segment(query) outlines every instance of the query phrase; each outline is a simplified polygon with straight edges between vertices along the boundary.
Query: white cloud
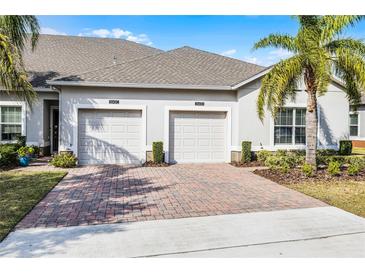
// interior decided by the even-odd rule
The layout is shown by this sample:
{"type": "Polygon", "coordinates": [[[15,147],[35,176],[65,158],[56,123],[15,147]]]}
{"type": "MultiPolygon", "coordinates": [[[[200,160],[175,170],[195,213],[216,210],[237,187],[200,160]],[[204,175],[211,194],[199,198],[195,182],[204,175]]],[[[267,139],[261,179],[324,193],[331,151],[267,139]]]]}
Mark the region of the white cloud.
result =
{"type": "Polygon", "coordinates": [[[126,31],[122,29],[118,28],[114,28],[113,30],[112,28],[112,36],[115,38],[120,38],[128,36],[132,34],[130,31],[126,31]]]}
{"type": "Polygon", "coordinates": [[[149,45],[153,44],[148,35],[144,34],[134,34],[130,31],[121,29],[122,28],[114,28],[110,30],[106,29],[93,29],[95,30],[87,29],[83,29],[88,31],[82,32],[77,35],[80,36],[93,36],[105,38],[107,37],[116,38],[120,38],[124,39],[138,43],[149,45]]]}
{"type": "Polygon", "coordinates": [[[67,35],[67,33],[58,31],[52,28],[46,27],[41,27],[41,31],[39,31],[43,34],[59,35],[67,35]]]}
{"type": "Polygon", "coordinates": [[[92,30],[91,34],[92,33],[95,37],[96,36],[100,37],[105,38],[109,36],[110,36],[111,32],[109,30],[105,29],[95,29],[97,30],[92,30]]]}
{"type": "Polygon", "coordinates": [[[269,51],[258,56],[256,55],[245,56],[243,59],[245,61],[259,65],[265,66],[269,66],[274,64],[278,62],[283,59],[285,59],[293,55],[292,54],[292,53],[283,49],[278,49],[270,51],[269,51]]]}
{"type": "Polygon", "coordinates": [[[145,34],[140,34],[136,36],[135,36],[131,34],[132,35],[129,35],[126,39],[130,41],[137,42],[135,43],[140,43],[148,45],[152,45],[153,44],[152,41],[150,41],[149,37],[145,34]]]}
{"type": "Polygon", "coordinates": [[[235,54],[237,51],[236,49],[229,49],[231,50],[227,50],[221,53],[221,55],[227,56],[231,56],[235,54]]]}

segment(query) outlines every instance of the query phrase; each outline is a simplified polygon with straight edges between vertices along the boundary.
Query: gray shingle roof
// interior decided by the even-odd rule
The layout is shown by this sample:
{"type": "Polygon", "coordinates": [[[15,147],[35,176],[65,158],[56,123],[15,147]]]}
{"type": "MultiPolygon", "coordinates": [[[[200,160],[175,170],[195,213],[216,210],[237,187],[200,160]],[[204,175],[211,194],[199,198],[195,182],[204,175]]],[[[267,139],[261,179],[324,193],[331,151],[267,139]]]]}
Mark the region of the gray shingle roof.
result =
{"type": "Polygon", "coordinates": [[[77,73],[64,77],[57,78],[56,80],[65,81],[75,81],[115,83],[127,83],[150,84],[162,85],[165,84],[190,85],[219,86],[231,86],[247,79],[265,69],[264,67],[212,53],[185,46],[180,48],[131,61],[94,70],[89,71],[85,73],[77,73]]]}
{"type": "Polygon", "coordinates": [[[124,62],[157,54],[162,52],[161,50],[129,41],[120,39],[100,38],[53,35],[40,35],[36,49],[32,52],[29,45],[24,51],[23,56],[26,70],[28,71],[33,86],[38,87],[43,87],[47,86],[45,81],[58,77],[66,76],[72,74],[76,74],[102,67],[112,65],[115,60],[118,63],[124,62]]]}

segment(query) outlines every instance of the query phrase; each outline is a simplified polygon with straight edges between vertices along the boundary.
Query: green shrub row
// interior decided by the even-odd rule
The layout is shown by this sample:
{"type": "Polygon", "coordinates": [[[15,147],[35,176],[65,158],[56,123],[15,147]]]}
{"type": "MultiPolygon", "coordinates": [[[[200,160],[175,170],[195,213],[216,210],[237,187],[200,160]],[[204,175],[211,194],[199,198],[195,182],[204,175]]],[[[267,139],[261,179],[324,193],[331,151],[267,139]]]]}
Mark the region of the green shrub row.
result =
{"type": "Polygon", "coordinates": [[[300,165],[304,164],[305,158],[305,156],[303,156],[294,152],[285,152],[280,151],[279,153],[276,153],[266,157],[264,164],[271,169],[275,170],[279,170],[283,172],[287,172],[292,168],[294,168],[300,165]]]}

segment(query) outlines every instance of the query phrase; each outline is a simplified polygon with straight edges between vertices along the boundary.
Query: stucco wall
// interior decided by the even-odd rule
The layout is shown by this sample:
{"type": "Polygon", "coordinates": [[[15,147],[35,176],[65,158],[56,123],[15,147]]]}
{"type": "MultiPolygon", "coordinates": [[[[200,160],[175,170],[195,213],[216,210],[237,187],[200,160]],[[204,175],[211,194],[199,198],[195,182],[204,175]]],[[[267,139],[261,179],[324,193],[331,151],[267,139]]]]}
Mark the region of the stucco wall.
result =
{"type": "MultiPolygon", "coordinates": [[[[164,118],[166,106],[194,106],[196,101],[204,102],[206,107],[230,107],[232,116],[232,125],[238,125],[237,100],[236,92],[232,91],[210,91],[188,90],[162,90],[107,88],[75,87],[63,87],[60,96],[60,119],[61,123],[60,128],[60,141],[61,149],[69,148],[75,150],[73,128],[78,125],[75,124],[77,112],[74,107],[76,104],[104,104],[108,105],[110,99],[116,99],[120,100],[119,105],[146,105],[147,135],[147,148],[152,145],[152,141],[160,141],[164,139],[164,118]]],[[[231,141],[233,145],[238,145],[238,126],[232,126],[232,136],[231,141]]]]}
{"type": "MultiPolygon", "coordinates": [[[[273,142],[273,119],[268,111],[262,123],[259,119],[256,110],[256,103],[260,87],[260,79],[245,86],[239,90],[237,94],[238,100],[239,115],[238,119],[239,123],[239,140],[252,140],[254,149],[258,149],[262,147],[266,149],[275,149],[273,142]]],[[[349,105],[344,92],[336,84],[331,84],[327,92],[324,96],[320,96],[318,100],[319,110],[319,143],[320,147],[335,147],[340,139],[348,139],[349,131],[349,120],[348,116],[349,110],[349,105]]],[[[305,91],[298,92],[294,101],[287,101],[287,107],[306,107],[307,95],[305,91]]],[[[302,148],[299,146],[294,146],[291,148],[302,148]]],[[[303,85],[299,89],[304,90],[303,85]]]]}
{"type": "MultiPolygon", "coordinates": [[[[37,92],[37,100],[33,104],[31,109],[28,105],[27,107],[26,116],[26,126],[25,124],[26,129],[27,143],[37,145],[42,147],[50,145],[49,144],[48,140],[45,140],[44,129],[44,100],[58,100],[58,93],[54,92],[37,92]]],[[[19,98],[15,96],[10,96],[4,93],[0,93],[0,101],[16,101],[20,102],[19,98]]]]}

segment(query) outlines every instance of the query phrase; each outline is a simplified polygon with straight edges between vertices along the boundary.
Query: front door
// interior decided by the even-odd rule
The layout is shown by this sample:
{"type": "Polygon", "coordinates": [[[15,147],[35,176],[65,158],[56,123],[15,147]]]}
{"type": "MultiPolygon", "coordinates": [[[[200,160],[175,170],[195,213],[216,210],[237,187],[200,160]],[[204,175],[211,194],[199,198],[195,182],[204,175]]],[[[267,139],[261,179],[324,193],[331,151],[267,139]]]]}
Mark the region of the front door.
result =
{"type": "Polygon", "coordinates": [[[51,127],[52,133],[52,152],[58,152],[58,147],[59,129],[59,109],[53,109],[52,112],[52,129],[51,127]]]}

